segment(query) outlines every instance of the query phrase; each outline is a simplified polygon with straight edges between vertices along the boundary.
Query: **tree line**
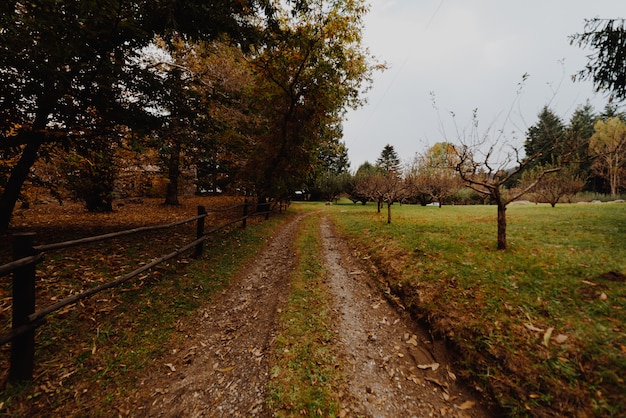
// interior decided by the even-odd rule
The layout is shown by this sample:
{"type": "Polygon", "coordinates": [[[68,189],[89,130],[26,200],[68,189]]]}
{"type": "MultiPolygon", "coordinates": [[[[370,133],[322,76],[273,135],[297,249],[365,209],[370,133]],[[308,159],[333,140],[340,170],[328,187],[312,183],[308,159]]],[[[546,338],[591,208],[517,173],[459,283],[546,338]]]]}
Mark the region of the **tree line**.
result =
{"type": "Polygon", "coordinates": [[[193,170],[197,191],[235,191],[255,196],[262,202],[287,196],[305,182],[328,156],[341,149],[341,120],[347,109],[359,106],[375,71],[382,68],[361,44],[362,19],[368,8],[363,0],[287,1],[255,0],[206,2],[198,0],[152,2],[108,0],[86,1],[31,0],[2,2],[0,18],[0,160],[0,232],[7,229],[17,201],[30,202],[37,188],[43,188],[59,199],[71,197],[83,200],[90,211],[111,211],[113,198],[124,194],[134,181],[144,182],[143,189],[156,186],[145,179],[155,170],[163,174],[162,191],[167,204],[177,204],[180,182],[186,172],[193,170]]]}
{"type": "MultiPolygon", "coordinates": [[[[616,111],[616,107],[609,103],[601,114],[596,114],[588,103],[574,111],[567,125],[546,105],[538,115],[538,121],[528,129],[523,150],[511,146],[504,153],[500,143],[485,140],[489,135],[469,134],[470,139],[455,143],[444,141],[435,144],[403,165],[393,146],[387,143],[374,165],[366,161],[352,174],[345,172],[328,172],[323,181],[312,188],[327,199],[332,200],[345,193],[355,203],[376,202],[379,213],[386,204],[387,222],[391,224],[391,207],[395,202],[426,205],[436,203],[441,207],[444,203],[457,204],[495,204],[498,210],[498,248],[506,249],[506,208],[508,204],[523,197],[537,203],[550,203],[553,207],[562,200],[571,201],[576,194],[583,191],[608,194],[615,198],[626,186],[626,115],[616,111]]],[[[472,126],[479,125],[477,119],[472,126]]]]}

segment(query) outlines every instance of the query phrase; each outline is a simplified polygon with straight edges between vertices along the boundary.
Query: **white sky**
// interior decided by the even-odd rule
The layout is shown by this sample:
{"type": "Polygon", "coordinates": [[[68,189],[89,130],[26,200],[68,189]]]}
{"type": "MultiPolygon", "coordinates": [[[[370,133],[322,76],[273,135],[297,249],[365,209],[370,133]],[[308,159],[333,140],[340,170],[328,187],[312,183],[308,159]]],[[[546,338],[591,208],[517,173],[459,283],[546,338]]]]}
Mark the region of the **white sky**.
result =
{"type": "Polygon", "coordinates": [[[348,148],[352,172],[366,160],[374,164],[386,144],[392,144],[403,161],[408,161],[435,143],[445,140],[456,142],[456,128],[450,112],[455,112],[457,126],[462,129],[469,124],[473,109],[478,109],[480,130],[485,131],[490,125],[505,129],[507,142],[523,144],[526,130],[537,122],[537,114],[546,104],[567,123],[572,112],[589,99],[597,112],[601,111],[607,102],[605,95],[595,93],[590,82],[573,82],[571,76],[585,67],[590,51],[571,44],[568,36],[584,30],[584,20],[596,17],[607,18],[626,18],[626,0],[370,0],[371,9],[365,20],[364,44],[377,59],[388,64],[389,70],[375,75],[374,86],[367,94],[368,104],[356,111],[350,111],[344,125],[344,140],[348,148]],[[518,85],[526,72],[529,76],[518,96],[518,85]],[[435,95],[438,111],[433,106],[431,92],[435,95]],[[506,115],[512,108],[513,112],[508,120],[506,115]]]}

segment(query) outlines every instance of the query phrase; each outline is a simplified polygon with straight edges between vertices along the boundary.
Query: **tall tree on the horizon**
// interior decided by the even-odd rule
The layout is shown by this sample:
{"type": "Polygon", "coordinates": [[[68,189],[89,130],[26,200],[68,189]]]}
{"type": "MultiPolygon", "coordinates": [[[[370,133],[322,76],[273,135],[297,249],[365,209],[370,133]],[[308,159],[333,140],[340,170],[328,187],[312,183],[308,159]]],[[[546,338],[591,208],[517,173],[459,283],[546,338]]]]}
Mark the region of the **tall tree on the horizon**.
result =
{"type": "Polygon", "coordinates": [[[538,115],[538,122],[527,130],[527,138],[525,142],[525,155],[535,157],[531,165],[543,165],[552,163],[564,153],[565,141],[565,126],[560,118],[551,110],[545,105],[538,115]]]}
{"type": "Polygon", "coordinates": [[[254,84],[255,112],[261,120],[246,156],[247,161],[242,174],[258,194],[259,203],[265,203],[268,199],[285,197],[302,186],[311,175],[319,159],[320,144],[329,143],[328,126],[335,126],[349,108],[356,108],[362,104],[362,92],[369,88],[372,73],[377,66],[373,63],[368,51],[361,44],[363,18],[368,9],[364,0],[325,0],[321,1],[301,1],[302,9],[285,7],[279,11],[279,24],[276,30],[267,33],[263,46],[253,53],[251,61],[257,73],[257,80],[254,84]]]}
{"type": "Polygon", "coordinates": [[[380,171],[381,170],[384,175],[394,173],[399,175],[401,171],[400,163],[401,163],[400,159],[395,149],[392,145],[388,144],[384,146],[379,157],[376,162],[376,165],[380,171]]]}

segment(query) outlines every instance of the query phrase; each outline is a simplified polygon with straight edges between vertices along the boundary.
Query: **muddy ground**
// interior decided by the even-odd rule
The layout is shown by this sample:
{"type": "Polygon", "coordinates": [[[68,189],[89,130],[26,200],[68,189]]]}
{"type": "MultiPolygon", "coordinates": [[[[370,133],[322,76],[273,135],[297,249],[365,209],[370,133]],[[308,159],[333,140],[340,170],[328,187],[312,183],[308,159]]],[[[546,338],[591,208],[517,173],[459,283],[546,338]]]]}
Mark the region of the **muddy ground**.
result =
{"type": "MultiPolygon", "coordinates": [[[[277,231],[247,270],[202,311],[195,322],[188,325],[186,346],[174,350],[163,361],[163,367],[155,369],[142,380],[136,397],[130,401],[135,416],[166,417],[262,417],[270,415],[265,403],[267,396],[266,388],[269,377],[268,354],[274,341],[277,317],[287,297],[289,289],[289,276],[295,265],[294,241],[303,214],[277,231]]],[[[390,417],[483,417],[490,416],[479,400],[457,380],[444,346],[431,338],[427,331],[419,328],[411,318],[381,290],[368,265],[351,250],[347,241],[337,236],[328,218],[319,216],[328,286],[334,301],[334,331],[342,359],[343,371],[350,381],[349,393],[343,394],[341,416],[390,417]]]]}

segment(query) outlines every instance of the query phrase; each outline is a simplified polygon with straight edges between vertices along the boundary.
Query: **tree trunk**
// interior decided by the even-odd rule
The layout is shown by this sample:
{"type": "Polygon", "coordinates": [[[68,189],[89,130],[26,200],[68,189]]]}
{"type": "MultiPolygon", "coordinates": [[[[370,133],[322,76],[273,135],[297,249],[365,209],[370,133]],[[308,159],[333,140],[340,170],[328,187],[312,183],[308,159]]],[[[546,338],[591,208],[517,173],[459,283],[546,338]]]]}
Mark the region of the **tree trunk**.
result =
{"type": "Polygon", "coordinates": [[[498,250],[503,250],[507,248],[506,235],[506,226],[507,228],[506,219],[506,205],[498,201],[497,208],[497,246],[498,250]]]}
{"type": "Polygon", "coordinates": [[[179,205],[178,197],[178,193],[180,173],[180,164],[181,144],[179,140],[175,140],[168,162],[168,181],[166,189],[166,194],[165,205],[179,205]]]}
{"type": "MultiPolygon", "coordinates": [[[[611,165],[609,165],[609,177],[610,189],[611,197],[613,198],[617,197],[618,185],[619,175],[620,171],[618,161],[614,161],[615,165],[615,168],[611,167],[611,165]]],[[[615,156],[615,160],[619,157],[615,156]]]]}
{"type": "Polygon", "coordinates": [[[392,203],[391,202],[387,202],[388,221],[387,223],[390,224],[391,222],[391,207],[392,203]]]}
{"type": "Polygon", "coordinates": [[[31,168],[37,159],[41,143],[39,140],[33,140],[26,145],[16,166],[12,169],[11,174],[4,190],[4,192],[0,198],[0,233],[5,232],[8,228],[16,202],[17,202],[21,188],[28,176],[31,168]]]}

